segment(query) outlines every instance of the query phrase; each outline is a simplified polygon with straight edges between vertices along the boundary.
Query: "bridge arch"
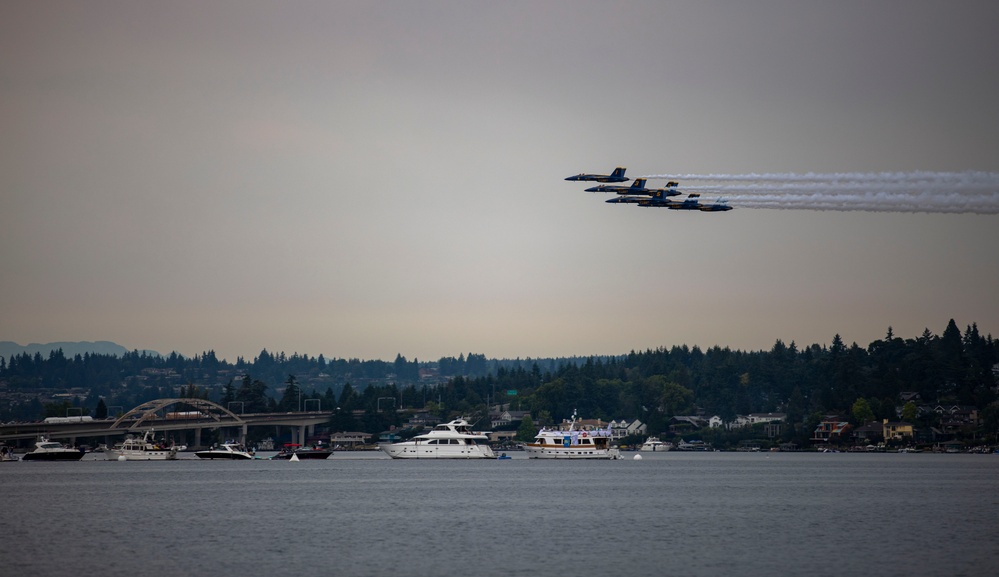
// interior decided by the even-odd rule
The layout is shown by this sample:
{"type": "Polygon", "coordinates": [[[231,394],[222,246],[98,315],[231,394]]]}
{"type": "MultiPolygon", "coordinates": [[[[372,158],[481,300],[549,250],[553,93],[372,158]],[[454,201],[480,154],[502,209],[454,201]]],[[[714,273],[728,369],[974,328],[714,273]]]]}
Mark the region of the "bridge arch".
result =
{"type": "Polygon", "coordinates": [[[133,423],[127,427],[128,431],[140,428],[149,421],[160,419],[166,417],[157,414],[168,407],[179,404],[191,407],[204,415],[201,419],[209,419],[219,422],[222,418],[233,419],[228,425],[244,424],[244,420],[224,407],[208,400],[188,398],[173,398],[169,399],[158,399],[141,404],[120,416],[108,429],[122,429],[124,422],[135,419],[133,423]]]}

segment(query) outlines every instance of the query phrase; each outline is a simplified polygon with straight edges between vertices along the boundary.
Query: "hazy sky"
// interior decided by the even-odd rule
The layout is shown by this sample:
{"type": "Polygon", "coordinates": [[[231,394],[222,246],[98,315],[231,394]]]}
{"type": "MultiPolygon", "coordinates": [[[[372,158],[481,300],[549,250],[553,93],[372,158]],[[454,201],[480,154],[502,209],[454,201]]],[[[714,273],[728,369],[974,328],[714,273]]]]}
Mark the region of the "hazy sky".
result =
{"type": "Polygon", "coordinates": [[[626,166],[629,176],[660,174],[999,172],[999,3],[991,1],[526,2],[143,2],[2,2],[0,13],[0,341],[112,340],[129,348],[252,359],[263,349],[332,357],[429,360],[471,352],[499,358],[610,354],[681,344],[769,350],[775,341],[828,344],[836,334],[865,346],[892,328],[902,338],[977,322],[982,333],[999,333],[999,215],[741,208],[722,213],[682,212],[608,204],[565,176],[626,166]]]}

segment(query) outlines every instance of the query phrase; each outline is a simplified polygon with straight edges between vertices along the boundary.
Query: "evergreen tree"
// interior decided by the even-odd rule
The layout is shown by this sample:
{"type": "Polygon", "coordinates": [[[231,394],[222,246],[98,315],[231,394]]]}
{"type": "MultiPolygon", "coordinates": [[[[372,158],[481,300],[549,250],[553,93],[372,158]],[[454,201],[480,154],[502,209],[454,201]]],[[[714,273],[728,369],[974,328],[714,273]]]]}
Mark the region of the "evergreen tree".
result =
{"type": "Polygon", "coordinates": [[[94,413],[94,418],[100,420],[107,419],[108,415],[108,409],[105,403],[103,398],[99,398],[94,413]]]}
{"type": "Polygon", "coordinates": [[[282,411],[301,411],[301,390],[297,383],[297,378],[293,375],[289,374],[285,382],[286,385],[278,408],[282,411]]]}
{"type": "Polygon", "coordinates": [[[525,416],[518,428],[514,439],[521,442],[532,442],[539,429],[536,428],[529,414],[525,416]]]}

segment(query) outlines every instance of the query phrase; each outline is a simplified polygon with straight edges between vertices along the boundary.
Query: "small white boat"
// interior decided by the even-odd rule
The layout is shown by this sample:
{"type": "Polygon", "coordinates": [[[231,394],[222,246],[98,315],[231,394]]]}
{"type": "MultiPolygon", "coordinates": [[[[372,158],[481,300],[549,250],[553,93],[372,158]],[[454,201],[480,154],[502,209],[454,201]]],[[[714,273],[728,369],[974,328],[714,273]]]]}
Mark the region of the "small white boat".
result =
{"type": "Polygon", "coordinates": [[[14,462],[19,460],[17,456],[13,453],[13,448],[6,445],[0,445],[0,462],[14,462]]]}
{"type": "Polygon", "coordinates": [[[488,441],[488,435],[482,432],[472,431],[471,426],[465,419],[456,419],[444,424],[439,424],[430,432],[416,436],[410,440],[392,444],[383,444],[379,448],[394,459],[492,459],[497,457],[489,446],[480,442],[488,441]]]}
{"type": "Polygon", "coordinates": [[[566,427],[561,429],[550,429],[542,428],[535,437],[534,442],[523,445],[524,450],[528,453],[528,458],[547,459],[621,459],[619,448],[611,448],[612,432],[609,426],[605,429],[580,429],[577,423],[576,413],[566,427]]]}
{"type": "Polygon", "coordinates": [[[142,439],[130,437],[125,439],[122,443],[109,450],[112,457],[121,460],[140,460],[144,461],[157,460],[176,460],[178,451],[176,446],[169,446],[163,441],[155,441],[152,429],[145,432],[142,439]]]}
{"type": "Polygon", "coordinates": [[[639,451],[648,452],[662,452],[669,451],[672,446],[670,443],[664,442],[657,438],[651,436],[639,447],[639,451]]]}
{"type": "Polygon", "coordinates": [[[196,451],[195,455],[202,459],[244,460],[254,459],[254,455],[247,450],[242,444],[230,441],[207,450],[196,451]]]}
{"type": "Polygon", "coordinates": [[[22,460],[29,461],[49,461],[80,460],[85,453],[83,450],[67,447],[58,442],[51,441],[43,437],[35,443],[35,449],[22,457],[22,460]]]}

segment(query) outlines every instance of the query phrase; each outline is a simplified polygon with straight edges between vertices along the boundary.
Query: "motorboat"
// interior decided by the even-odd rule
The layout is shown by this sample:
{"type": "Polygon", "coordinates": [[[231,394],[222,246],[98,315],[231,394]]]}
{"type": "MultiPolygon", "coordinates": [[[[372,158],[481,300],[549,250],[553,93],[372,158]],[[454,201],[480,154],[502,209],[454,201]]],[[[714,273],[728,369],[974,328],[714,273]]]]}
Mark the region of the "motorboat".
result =
{"type": "Polygon", "coordinates": [[[236,442],[228,441],[207,450],[196,451],[195,455],[202,459],[244,460],[255,459],[254,455],[246,449],[244,445],[236,442]]]}
{"type": "Polygon", "coordinates": [[[165,441],[156,441],[152,429],[145,432],[142,439],[128,437],[120,444],[107,451],[117,460],[139,460],[143,461],[160,460],[178,460],[178,447],[172,445],[168,446],[165,441]]]}
{"type": "Polygon", "coordinates": [[[34,450],[25,454],[21,459],[27,461],[53,461],[80,460],[86,452],[80,449],[67,447],[61,443],[49,440],[43,437],[35,443],[34,450]]]}
{"type": "Polygon", "coordinates": [[[486,443],[489,437],[486,433],[473,431],[466,419],[458,418],[444,424],[439,424],[430,431],[416,436],[409,440],[396,443],[380,445],[380,449],[394,459],[493,459],[497,456],[486,443]]]}
{"type": "Polygon", "coordinates": [[[685,441],[681,440],[677,445],[677,451],[683,451],[700,452],[709,451],[710,448],[704,441],[698,440],[685,441]]]}
{"type": "Polygon", "coordinates": [[[669,451],[672,446],[670,443],[664,442],[657,438],[651,436],[639,447],[639,451],[648,452],[662,452],[669,451]]]}
{"type": "Polygon", "coordinates": [[[609,426],[605,429],[583,428],[579,426],[575,412],[570,422],[562,427],[553,429],[543,428],[536,435],[533,442],[524,444],[523,448],[528,454],[528,458],[547,459],[621,459],[620,450],[611,446],[612,432],[609,426]]]}
{"type": "Polygon", "coordinates": [[[0,445],[0,462],[15,462],[19,460],[17,456],[14,453],[13,448],[4,444],[5,445],[0,445]]]}
{"type": "Polygon", "coordinates": [[[301,460],[304,459],[327,459],[333,452],[332,448],[320,446],[306,447],[296,443],[287,443],[279,453],[271,457],[272,460],[281,460],[290,459],[294,456],[301,460]]]}

